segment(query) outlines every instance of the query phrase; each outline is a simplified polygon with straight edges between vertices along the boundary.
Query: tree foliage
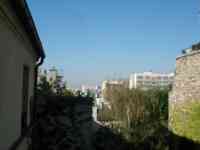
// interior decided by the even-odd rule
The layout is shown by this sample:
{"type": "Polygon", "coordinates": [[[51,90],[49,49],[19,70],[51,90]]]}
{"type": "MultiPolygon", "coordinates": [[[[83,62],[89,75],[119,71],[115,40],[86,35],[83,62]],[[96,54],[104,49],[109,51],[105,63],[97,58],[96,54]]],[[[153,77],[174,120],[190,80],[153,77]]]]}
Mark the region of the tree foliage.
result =
{"type": "Polygon", "coordinates": [[[42,76],[39,83],[38,83],[37,87],[37,91],[39,95],[43,95],[46,96],[44,95],[48,96],[52,95],[56,96],[54,95],[61,96],[73,96],[73,93],[68,89],[67,88],[66,83],[64,83],[58,80],[56,80],[52,83],[51,83],[47,81],[47,77],[46,76],[42,76]]]}
{"type": "Polygon", "coordinates": [[[112,112],[113,116],[116,120],[120,120],[125,122],[129,124],[136,124],[150,120],[167,120],[168,118],[168,91],[166,90],[154,89],[146,91],[144,91],[137,89],[130,90],[127,88],[122,87],[118,88],[112,88],[107,90],[106,93],[106,100],[110,103],[111,107],[110,111],[112,112]]]}
{"type": "Polygon", "coordinates": [[[46,76],[42,76],[40,81],[37,86],[37,90],[38,94],[43,95],[52,95],[53,93],[52,87],[50,83],[47,81],[47,77],[46,76]]]}
{"type": "Polygon", "coordinates": [[[168,90],[155,89],[147,90],[147,91],[136,89],[131,90],[127,88],[123,87],[114,87],[108,89],[105,94],[105,98],[109,103],[112,109],[103,109],[103,115],[101,114],[104,118],[114,118],[114,120],[120,122],[117,126],[113,126],[113,130],[119,132],[130,142],[133,143],[136,147],[141,148],[141,145],[145,143],[150,145],[152,144],[154,149],[163,149],[167,147],[165,146],[166,142],[165,140],[166,128],[164,131],[163,128],[167,127],[168,115],[168,90]],[[156,139],[157,143],[151,143],[148,139],[156,139]]]}

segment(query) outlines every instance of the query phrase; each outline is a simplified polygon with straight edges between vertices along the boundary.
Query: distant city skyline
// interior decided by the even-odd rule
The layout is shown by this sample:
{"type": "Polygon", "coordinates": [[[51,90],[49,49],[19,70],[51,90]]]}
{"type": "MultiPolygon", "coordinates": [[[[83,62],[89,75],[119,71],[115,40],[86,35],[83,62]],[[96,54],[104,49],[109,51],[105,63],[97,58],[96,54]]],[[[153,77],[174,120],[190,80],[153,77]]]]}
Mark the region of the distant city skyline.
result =
{"type": "MultiPolygon", "coordinates": [[[[81,83],[81,84],[77,86],[73,86],[73,84],[69,84],[69,81],[65,80],[66,83],[69,88],[82,90],[83,88],[88,89],[86,88],[93,89],[94,89],[98,87],[98,86],[102,86],[104,82],[110,81],[111,82],[120,82],[125,80],[130,83],[130,77],[134,74],[139,74],[150,75],[151,77],[152,73],[154,75],[167,75],[171,76],[169,75],[174,75],[174,72],[154,72],[151,70],[147,71],[141,72],[133,72],[128,75],[129,76],[123,77],[119,77],[121,76],[117,77],[115,76],[108,78],[105,79],[97,82],[95,83],[91,83],[91,84],[87,82],[85,83],[81,83]]],[[[53,70],[54,70],[58,73],[56,74],[60,76],[62,76],[63,79],[65,79],[65,77],[62,73],[62,70],[64,69],[55,68],[57,67],[53,66],[49,68],[43,68],[45,67],[40,68],[41,75],[45,73],[43,72],[48,72],[47,75],[47,79],[51,76],[49,76],[50,74],[48,73],[52,71],[53,70]]],[[[52,77],[54,78],[55,78],[55,77],[52,77]]],[[[54,75],[55,76],[57,75],[54,75]]]]}
{"type": "Polygon", "coordinates": [[[173,72],[175,69],[175,60],[177,56],[181,54],[182,49],[188,48],[193,44],[199,41],[200,30],[199,8],[200,3],[199,0],[192,0],[188,1],[174,0],[162,1],[158,0],[150,1],[142,0],[138,1],[126,0],[108,0],[97,1],[85,0],[71,0],[67,1],[63,0],[58,1],[50,1],[28,0],[29,5],[38,30],[47,56],[43,67],[48,68],[55,66],[59,69],[63,69],[63,73],[70,86],[75,87],[79,87],[83,84],[95,85],[106,79],[119,78],[127,78],[133,72],[143,72],[152,70],[154,72],[173,72]]]}

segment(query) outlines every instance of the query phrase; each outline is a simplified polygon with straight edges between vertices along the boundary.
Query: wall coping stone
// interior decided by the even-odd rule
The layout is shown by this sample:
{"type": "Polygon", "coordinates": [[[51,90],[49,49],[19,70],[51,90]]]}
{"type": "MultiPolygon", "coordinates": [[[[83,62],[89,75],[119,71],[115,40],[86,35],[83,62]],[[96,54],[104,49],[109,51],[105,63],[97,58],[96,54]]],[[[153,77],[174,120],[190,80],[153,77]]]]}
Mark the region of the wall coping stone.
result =
{"type": "Polygon", "coordinates": [[[189,53],[181,55],[176,58],[176,60],[180,59],[184,57],[192,56],[197,54],[200,53],[200,50],[197,50],[193,51],[189,53]]]}

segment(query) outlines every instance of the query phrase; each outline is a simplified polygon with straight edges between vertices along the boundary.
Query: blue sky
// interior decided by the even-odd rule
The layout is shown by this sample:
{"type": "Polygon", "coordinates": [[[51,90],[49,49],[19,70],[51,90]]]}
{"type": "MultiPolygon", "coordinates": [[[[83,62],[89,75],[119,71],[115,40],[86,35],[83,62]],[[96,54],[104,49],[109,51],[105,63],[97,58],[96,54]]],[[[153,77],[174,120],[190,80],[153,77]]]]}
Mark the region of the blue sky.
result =
{"type": "Polygon", "coordinates": [[[175,70],[175,60],[176,56],[181,54],[181,50],[189,47],[200,40],[200,14],[200,0],[55,0],[27,0],[35,21],[46,52],[47,57],[43,67],[47,68],[55,66],[63,70],[64,75],[70,86],[77,87],[82,84],[99,84],[103,79],[120,78],[128,77],[131,72],[149,71],[150,70],[158,72],[167,72],[175,70]]]}

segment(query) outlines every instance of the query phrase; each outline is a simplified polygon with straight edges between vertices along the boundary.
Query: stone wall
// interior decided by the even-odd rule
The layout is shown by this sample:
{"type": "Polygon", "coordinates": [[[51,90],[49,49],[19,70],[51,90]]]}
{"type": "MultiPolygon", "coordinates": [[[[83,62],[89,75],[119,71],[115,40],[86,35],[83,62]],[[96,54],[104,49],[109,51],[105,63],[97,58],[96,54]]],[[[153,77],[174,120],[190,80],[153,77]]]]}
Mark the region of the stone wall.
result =
{"type": "Polygon", "coordinates": [[[192,52],[184,55],[177,58],[176,63],[176,71],[174,84],[171,92],[169,102],[172,103],[183,103],[187,101],[200,101],[200,51],[194,51],[192,52]]]}
{"type": "Polygon", "coordinates": [[[199,123],[193,121],[198,121],[197,115],[192,117],[191,113],[192,114],[194,115],[196,114],[192,111],[196,111],[193,107],[199,104],[200,100],[200,50],[196,51],[192,51],[181,56],[177,58],[176,63],[176,69],[175,80],[173,85],[172,90],[169,95],[169,129],[176,134],[183,136],[186,136],[187,138],[191,138],[195,137],[193,140],[200,140],[200,139],[196,138],[195,135],[191,134],[199,132],[199,129],[196,130],[197,124],[199,123]],[[193,119],[196,118],[195,120],[193,119]]]}

